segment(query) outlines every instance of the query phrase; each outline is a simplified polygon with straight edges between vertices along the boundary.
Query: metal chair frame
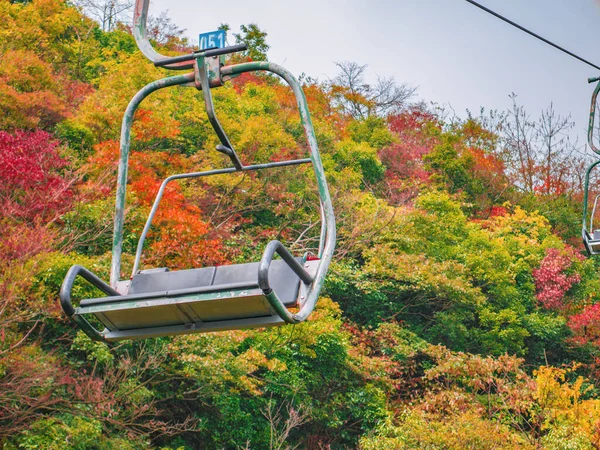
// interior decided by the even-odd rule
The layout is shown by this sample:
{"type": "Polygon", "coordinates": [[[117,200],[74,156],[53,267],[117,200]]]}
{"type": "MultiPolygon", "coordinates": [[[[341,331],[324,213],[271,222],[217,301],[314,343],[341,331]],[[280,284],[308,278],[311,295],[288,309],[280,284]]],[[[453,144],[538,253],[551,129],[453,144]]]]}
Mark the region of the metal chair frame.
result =
{"type": "MultiPolygon", "coordinates": [[[[335,248],[336,234],[334,213],[322,163],[306,99],[300,85],[290,72],[278,65],[270,62],[250,62],[225,66],[223,55],[245,50],[246,46],[242,45],[199,51],[186,55],[171,57],[162,55],[154,49],[148,39],[146,25],[148,14],[149,0],[135,0],[133,35],[141,52],[157,66],[172,70],[194,69],[189,73],[168,77],[150,83],[141,89],[130,102],[125,111],[121,129],[120,146],[110,280],[110,285],[105,283],[88,270],[80,266],[73,266],[67,274],[61,290],[61,304],[66,314],[70,317],[93,339],[107,341],[192,332],[209,331],[302,322],[308,317],[314,308],[325,279],[335,248]],[[227,156],[233,167],[173,175],[163,180],[138,243],[132,275],[132,279],[138,274],[144,242],[165,190],[167,184],[175,180],[204,177],[219,174],[242,172],[311,163],[315,173],[320,201],[321,228],[318,255],[318,265],[299,263],[280,242],[274,240],[268,244],[258,267],[257,284],[275,315],[266,318],[253,319],[241,319],[210,324],[195,324],[156,330],[146,329],[140,332],[133,330],[118,331],[106,329],[101,332],[95,329],[86,318],[86,313],[102,317],[99,309],[89,306],[72,307],[71,291],[77,277],[81,277],[108,295],[106,299],[95,303],[118,302],[121,295],[123,302],[143,299],[143,295],[127,296],[130,280],[120,281],[128,165],[130,153],[131,128],[135,112],[143,100],[155,91],[172,86],[190,86],[202,91],[209,120],[221,143],[216,149],[227,156]],[[210,89],[221,86],[230,79],[241,74],[255,71],[266,71],[279,76],[289,85],[295,95],[310,152],[309,158],[249,165],[243,165],[216,116],[210,89]],[[270,285],[268,278],[269,269],[275,253],[279,254],[292,271],[302,280],[302,301],[297,312],[293,313],[285,306],[270,285]]],[[[200,288],[194,291],[194,295],[210,293],[210,288],[200,288]]],[[[182,293],[170,296],[180,301],[182,293]]],[[[239,286],[225,286],[235,290],[239,286]]],[[[133,307],[138,304],[130,302],[133,307]]]]}

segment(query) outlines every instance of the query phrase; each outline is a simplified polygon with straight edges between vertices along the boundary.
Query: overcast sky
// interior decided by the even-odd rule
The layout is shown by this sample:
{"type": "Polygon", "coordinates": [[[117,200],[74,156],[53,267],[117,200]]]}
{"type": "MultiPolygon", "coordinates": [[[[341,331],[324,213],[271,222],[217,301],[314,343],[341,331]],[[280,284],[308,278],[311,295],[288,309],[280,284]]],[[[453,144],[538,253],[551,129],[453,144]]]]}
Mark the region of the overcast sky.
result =
{"type": "MultiPolygon", "coordinates": [[[[156,15],[165,9],[178,25],[187,29],[186,34],[196,40],[199,33],[215,30],[221,23],[227,23],[237,32],[241,24],[256,23],[268,33],[269,59],[284,66],[297,75],[303,72],[322,81],[336,74],[335,61],[351,61],[369,65],[369,75],[393,76],[399,81],[417,86],[420,99],[451,105],[458,115],[464,117],[467,108],[476,113],[480,107],[503,110],[510,106],[509,93],[514,92],[533,118],[552,101],[557,111],[563,115],[571,113],[575,121],[580,142],[584,142],[592,85],[588,85],[587,78],[600,75],[596,70],[558,51],[480,10],[463,0],[304,0],[300,2],[265,0],[230,0],[223,2],[192,0],[153,0],[150,14],[156,15]]],[[[596,0],[480,0],[481,3],[594,63],[600,65],[600,15],[600,2],[596,0]]]]}

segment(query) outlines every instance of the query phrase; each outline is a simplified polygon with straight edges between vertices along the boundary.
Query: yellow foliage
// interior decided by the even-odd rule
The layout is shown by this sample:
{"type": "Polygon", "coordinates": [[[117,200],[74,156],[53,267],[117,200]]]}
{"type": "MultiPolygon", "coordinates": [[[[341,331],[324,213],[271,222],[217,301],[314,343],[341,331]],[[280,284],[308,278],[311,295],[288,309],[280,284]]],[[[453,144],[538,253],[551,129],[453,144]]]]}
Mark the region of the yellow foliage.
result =
{"type": "Polygon", "coordinates": [[[542,427],[551,435],[559,428],[563,434],[566,429],[569,435],[576,436],[584,436],[596,449],[600,444],[600,400],[594,398],[590,399],[582,399],[586,394],[595,388],[579,375],[572,383],[566,379],[572,373],[573,369],[566,369],[544,366],[534,372],[536,383],[536,388],[534,396],[538,403],[537,408],[533,410],[532,415],[537,415],[542,422],[542,427]]]}
{"type": "MultiPolygon", "coordinates": [[[[74,121],[87,127],[93,134],[96,141],[100,142],[111,139],[118,140],[120,133],[120,129],[124,111],[133,95],[145,85],[164,76],[140,54],[136,53],[132,55],[122,56],[122,61],[111,61],[104,64],[105,75],[100,79],[98,88],[94,93],[86,98],[75,115],[74,121]]],[[[159,90],[148,97],[142,104],[142,109],[152,112],[140,115],[139,110],[134,120],[134,131],[136,130],[135,121],[146,117],[145,128],[149,126],[148,121],[160,121],[159,129],[170,129],[178,124],[172,119],[174,103],[171,99],[172,90],[159,90]]],[[[135,144],[135,136],[131,143],[135,144]]]]}
{"type": "MultiPolygon", "coordinates": [[[[253,347],[238,353],[238,347],[248,339],[254,339],[258,342],[278,341],[282,335],[287,338],[285,345],[297,345],[298,352],[309,357],[315,357],[315,352],[311,347],[315,345],[318,338],[324,334],[340,331],[341,323],[339,306],[327,298],[321,298],[317,308],[309,320],[293,327],[276,328],[269,330],[238,330],[207,334],[183,336],[177,338],[169,345],[172,361],[182,365],[181,374],[186,377],[198,379],[205,385],[207,391],[229,389],[233,392],[244,393],[254,396],[262,396],[265,382],[261,375],[261,371],[281,372],[288,370],[286,363],[276,357],[268,357],[265,352],[253,347]]],[[[341,339],[346,337],[340,333],[341,339]]]]}
{"type": "Polygon", "coordinates": [[[470,449],[475,450],[492,449],[496,450],[505,449],[533,449],[537,447],[527,442],[524,437],[512,430],[507,426],[496,421],[485,419],[476,411],[468,411],[447,416],[441,419],[421,411],[414,411],[405,413],[399,426],[387,424],[379,431],[378,435],[363,437],[360,442],[360,449],[365,450],[373,450],[430,449],[459,450],[470,449]]]}

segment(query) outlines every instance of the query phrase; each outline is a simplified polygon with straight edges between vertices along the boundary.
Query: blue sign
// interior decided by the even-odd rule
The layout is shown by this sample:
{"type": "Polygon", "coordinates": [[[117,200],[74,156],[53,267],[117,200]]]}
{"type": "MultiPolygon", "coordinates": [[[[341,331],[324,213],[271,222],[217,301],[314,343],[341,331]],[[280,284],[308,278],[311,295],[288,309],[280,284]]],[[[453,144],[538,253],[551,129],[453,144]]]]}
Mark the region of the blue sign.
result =
{"type": "Polygon", "coordinates": [[[218,30],[210,32],[206,33],[199,34],[199,50],[205,50],[215,48],[221,48],[225,47],[225,42],[226,38],[224,30],[218,30]]]}

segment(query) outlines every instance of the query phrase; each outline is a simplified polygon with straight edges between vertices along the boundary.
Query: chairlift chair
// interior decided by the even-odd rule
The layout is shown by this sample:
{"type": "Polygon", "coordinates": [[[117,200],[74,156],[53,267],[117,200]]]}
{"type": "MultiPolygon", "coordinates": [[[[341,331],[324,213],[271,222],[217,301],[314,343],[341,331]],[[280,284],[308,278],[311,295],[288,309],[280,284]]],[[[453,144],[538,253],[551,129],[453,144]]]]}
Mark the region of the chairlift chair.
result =
{"type": "Polygon", "coordinates": [[[136,0],[133,31],[138,47],[156,66],[174,70],[194,69],[190,73],[160,79],[145,86],[133,97],[126,110],[122,121],[110,281],[109,285],[81,265],[72,266],[66,276],[60,292],[61,305],[65,313],[93,340],[110,342],[131,339],[282,325],[302,322],[311,314],[319,295],[335,248],[336,233],[334,213],[305,96],[298,82],[287,70],[272,62],[251,62],[224,66],[224,55],[245,50],[245,44],[201,50],[187,55],[168,57],[157,52],[149,42],[146,29],[149,0],[136,0]],[[167,184],[176,180],[289,166],[312,163],[316,178],[320,200],[321,228],[318,254],[314,257],[294,257],[278,240],[267,244],[260,262],[174,271],[162,268],[139,270],[143,246],[167,184]],[[127,280],[120,280],[128,164],[133,116],[140,103],[153,92],[171,86],[190,86],[202,91],[209,120],[220,141],[217,150],[229,158],[233,167],[173,175],[163,180],[138,243],[131,278],[127,280]],[[242,163],[216,116],[210,91],[241,73],[263,71],[275,73],[289,84],[295,95],[310,151],[310,158],[246,165],[242,163]],[[71,295],[75,281],[79,276],[104,293],[104,297],[83,299],[74,307],[71,295]],[[99,330],[89,321],[93,317],[105,326],[104,330],[99,330]],[[273,260],[276,252],[282,259],[273,260]]]}
{"type": "MultiPolygon", "coordinates": [[[[594,229],[593,222],[600,194],[595,197],[591,214],[589,218],[589,228],[587,227],[588,221],[588,202],[590,187],[590,175],[593,170],[600,162],[599,160],[592,163],[588,168],[585,175],[582,227],[582,239],[587,252],[590,256],[600,254],[600,229],[594,229]]],[[[593,92],[591,101],[590,114],[588,126],[588,143],[593,152],[600,155],[600,151],[594,143],[594,136],[595,126],[594,128],[597,98],[600,91],[600,77],[598,78],[592,78],[588,79],[588,83],[598,82],[593,92]]]]}

